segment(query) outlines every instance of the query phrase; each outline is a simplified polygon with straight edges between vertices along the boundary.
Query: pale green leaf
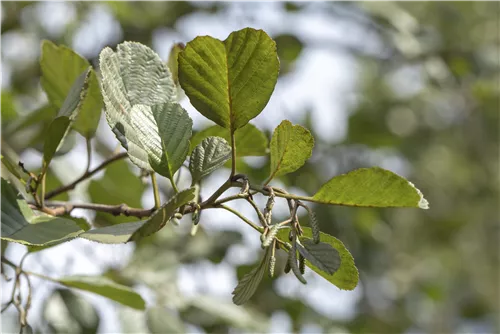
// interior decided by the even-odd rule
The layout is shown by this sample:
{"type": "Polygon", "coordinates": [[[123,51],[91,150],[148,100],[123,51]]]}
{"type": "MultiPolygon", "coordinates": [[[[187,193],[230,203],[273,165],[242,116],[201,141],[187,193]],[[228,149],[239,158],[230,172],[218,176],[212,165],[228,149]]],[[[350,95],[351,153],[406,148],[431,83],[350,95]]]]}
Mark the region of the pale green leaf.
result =
{"type": "MultiPolygon", "coordinates": [[[[249,123],[235,131],[236,153],[236,157],[253,156],[263,156],[268,154],[268,140],[265,134],[252,124],[249,123]]],[[[222,137],[230,144],[230,130],[229,130],[218,125],[215,125],[194,134],[191,139],[191,143],[190,152],[204,139],[210,136],[222,137]]]]}
{"type": "Polygon", "coordinates": [[[192,120],[184,109],[177,103],[168,102],[150,107],[143,105],[133,105],[131,112],[131,120],[132,126],[148,155],[150,164],[154,171],[172,180],[175,173],[182,165],[189,151],[189,139],[192,133],[192,120]],[[153,120],[148,118],[149,112],[152,112],[153,120]]]}
{"type": "Polygon", "coordinates": [[[195,189],[194,187],[187,189],[180,192],[175,195],[165,204],[161,207],[136,231],[131,235],[128,241],[136,241],[140,239],[148,236],[160,230],[170,219],[178,208],[194,200],[195,194],[195,189]]]}
{"type": "Polygon", "coordinates": [[[65,286],[91,292],[105,297],[127,306],[141,310],[145,310],[145,302],[141,296],[129,287],[118,284],[105,277],[95,276],[69,276],[54,280],[57,282],[65,286]]]}
{"type": "Polygon", "coordinates": [[[390,171],[378,167],[357,169],[348,173],[334,177],[321,187],[320,189],[310,200],[318,203],[370,207],[418,207],[424,209],[428,209],[428,203],[421,192],[410,182],[398,175],[390,171]]]}
{"type": "Polygon", "coordinates": [[[84,231],[77,222],[72,219],[50,216],[45,214],[35,215],[24,199],[18,198],[14,187],[2,178],[1,183],[1,239],[32,246],[43,246],[54,245],[74,238],[84,231]]]}
{"type": "Polygon", "coordinates": [[[264,31],[247,28],[231,33],[224,42],[209,36],[200,36],[187,43],[185,50],[178,55],[179,73],[179,80],[183,89],[193,105],[199,112],[219,125],[232,131],[242,127],[261,112],[268,102],[276,84],[279,70],[279,63],[275,43],[264,31]]]}
{"type": "Polygon", "coordinates": [[[193,184],[197,182],[218,168],[222,167],[226,161],[230,159],[231,155],[231,148],[223,138],[217,137],[208,137],[203,140],[194,150],[191,155],[189,167],[192,175],[193,184]]]}
{"type": "Polygon", "coordinates": [[[128,242],[133,233],[146,223],[146,221],[139,221],[137,222],[123,223],[105,227],[93,229],[79,235],[80,238],[82,238],[93,241],[108,244],[115,244],[124,243],[128,242]]]}
{"type": "MultiPolygon", "coordinates": [[[[325,233],[321,232],[321,241],[330,245],[336,250],[340,256],[340,266],[337,271],[331,275],[315,266],[310,261],[306,259],[306,265],[325,279],[339,288],[345,290],[353,290],[357,285],[359,279],[359,275],[352,256],[341,241],[334,237],[325,233]]],[[[310,228],[306,227],[302,227],[303,231],[303,236],[299,239],[301,243],[305,243],[307,239],[314,243],[312,239],[312,232],[310,228]]],[[[288,242],[289,228],[279,230],[278,237],[282,242],[288,242]]]]}
{"type": "Polygon", "coordinates": [[[284,120],[274,131],[271,141],[270,147],[271,153],[271,168],[269,181],[274,177],[284,175],[295,171],[304,165],[305,162],[310,158],[314,144],[314,138],[307,129],[299,125],[293,125],[288,120],[284,120]]]}
{"type": "Polygon", "coordinates": [[[44,162],[44,169],[46,169],[55,154],[60,147],[65,137],[68,133],[71,125],[75,120],[81,108],[88,91],[88,81],[90,77],[90,68],[88,68],[75,80],[55,119],[50,124],[47,133],[44,144],[43,158],[44,162]]]}
{"type": "Polygon", "coordinates": [[[270,261],[271,253],[270,249],[267,247],[264,256],[258,266],[254,268],[251,272],[247,273],[239,282],[237,286],[232,293],[233,295],[232,301],[237,305],[242,305],[250,299],[257,289],[262,279],[268,265],[270,261]]]}
{"type": "MultiPolygon", "coordinates": [[[[73,83],[83,71],[89,68],[90,64],[86,59],[67,47],[63,45],[58,46],[49,41],[45,40],[42,43],[42,50],[40,62],[42,73],[41,80],[41,84],[48,97],[50,103],[60,109],[69,93],[73,83]]],[[[89,138],[94,136],[99,121],[103,103],[96,74],[91,68],[88,86],[88,93],[85,99],[82,103],[81,110],[73,126],[76,130],[84,136],[89,138]]]]}
{"type": "Polygon", "coordinates": [[[340,262],[341,260],[338,251],[329,244],[321,242],[317,243],[310,239],[305,238],[300,241],[302,245],[298,244],[297,247],[300,254],[305,258],[313,265],[319,269],[331,275],[337,271],[340,266],[340,262]]]}
{"type": "MultiPolygon", "coordinates": [[[[175,101],[176,97],[175,86],[170,73],[167,67],[156,53],[146,46],[139,43],[125,42],[118,45],[116,53],[109,48],[104,48],[100,55],[100,66],[102,77],[101,89],[103,96],[106,112],[106,118],[109,125],[122,145],[128,152],[130,158],[138,167],[153,171],[149,161],[148,154],[131,122],[132,107],[136,105],[143,105],[142,111],[144,114],[139,117],[141,126],[156,129],[156,125],[151,106],[175,101]]],[[[149,139],[159,143],[158,136],[149,139]]]]}
{"type": "Polygon", "coordinates": [[[160,306],[153,306],[155,307],[148,308],[146,312],[146,320],[147,326],[150,332],[155,334],[170,333],[186,333],[186,330],[184,324],[179,317],[172,312],[165,308],[160,306]]]}
{"type": "Polygon", "coordinates": [[[178,71],[178,57],[179,53],[183,51],[185,49],[185,45],[182,43],[175,43],[172,47],[170,51],[167,63],[167,65],[172,75],[173,80],[176,85],[179,84],[178,71]]]}

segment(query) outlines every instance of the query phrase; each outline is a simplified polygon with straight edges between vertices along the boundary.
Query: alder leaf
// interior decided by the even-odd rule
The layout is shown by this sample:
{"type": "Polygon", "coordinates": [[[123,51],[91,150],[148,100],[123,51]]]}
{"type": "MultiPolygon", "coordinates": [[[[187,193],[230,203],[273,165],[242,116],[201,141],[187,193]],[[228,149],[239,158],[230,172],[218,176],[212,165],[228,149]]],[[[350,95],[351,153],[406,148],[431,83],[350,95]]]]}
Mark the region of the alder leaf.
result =
{"type": "Polygon", "coordinates": [[[305,162],[310,158],[314,144],[314,139],[310,132],[305,128],[299,125],[293,125],[288,120],[284,120],[274,131],[270,145],[271,154],[270,175],[267,182],[268,182],[275,177],[287,174],[295,171],[304,165],[305,162]]]}
{"type": "Polygon", "coordinates": [[[335,273],[338,269],[341,261],[338,251],[329,244],[321,242],[317,243],[310,239],[305,238],[301,240],[302,245],[298,244],[298,250],[301,255],[308,260],[311,264],[315,266],[319,269],[331,275],[335,273]]]}
{"type": "Polygon", "coordinates": [[[208,137],[203,140],[193,151],[191,155],[189,168],[192,176],[192,183],[194,184],[201,180],[201,179],[215,170],[223,166],[225,162],[231,158],[231,148],[223,138],[217,137],[208,137]]]}
{"type": "Polygon", "coordinates": [[[248,301],[252,296],[255,292],[265,273],[270,261],[271,253],[270,249],[266,247],[266,251],[261,261],[258,266],[254,268],[251,272],[247,273],[239,282],[233,292],[232,291],[233,296],[232,301],[237,305],[241,305],[248,301]]]}
{"type": "Polygon", "coordinates": [[[279,62],[275,43],[264,31],[246,28],[232,33],[223,41],[207,36],[200,36],[189,42],[183,51],[178,55],[179,79],[180,83],[191,103],[199,112],[217,124],[234,132],[245,125],[260,113],[268,102],[276,84],[279,70],[279,62]]]}

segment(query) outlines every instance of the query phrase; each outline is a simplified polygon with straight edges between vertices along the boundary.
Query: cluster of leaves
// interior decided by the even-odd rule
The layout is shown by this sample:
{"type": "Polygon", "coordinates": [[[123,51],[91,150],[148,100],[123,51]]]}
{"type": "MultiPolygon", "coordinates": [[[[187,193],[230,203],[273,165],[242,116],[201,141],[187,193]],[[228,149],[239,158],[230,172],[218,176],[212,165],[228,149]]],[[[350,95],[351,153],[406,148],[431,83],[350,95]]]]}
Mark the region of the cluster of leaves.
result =
{"type": "MultiPolygon", "coordinates": [[[[266,271],[273,277],[277,249],[289,253],[285,272],[291,271],[305,285],[304,271],[307,266],[340,289],[354,290],[358,281],[358,273],[351,255],[340,240],[321,232],[315,214],[306,202],[357,207],[413,207],[426,209],[428,205],[419,190],[406,180],[393,172],[376,167],[359,169],[331,178],[312,196],[299,196],[270,185],[272,179],[298,170],[312,155],[314,140],[308,129],[285,120],[274,130],[269,145],[265,134],[248,122],[260,114],[272,95],[279,74],[279,61],[275,42],[263,31],[247,28],[232,33],[223,41],[207,36],[198,37],[186,44],[174,46],[171,59],[166,65],[153,50],[139,43],[127,42],[118,45],[116,51],[106,47],[100,54],[100,86],[94,69],[82,58],[68,48],[45,42],[42,47],[42,84],[52,105],[60,108],[45,138],[41,171],[35,174],[3,156],[2,162],[15,178],[11,183],[2,178],[2,239],[28,245],[32,252],[76,238],[111,244],[137,241],[160,231],[169,221],[174,222],[185,215],[192,215],[194,234],[202,210],[218,208],[231,212],[260,233],[264,254],[259,265],[243,277],[233,292],[234,304],[243,304],[253,295],[266,271]],[[155,207],[148,209],[129,208],[126,204],[112,207],[96,203],[85,208],[116,214],[124,214],[147,219],[91,229],[87,222],[68,215],[74,207],[67,203],[45,201],[60,191],[45,192],[45,180],[51,160],[60,149],[70,129],[75,129],[88,139],[93,137],[102,103],[105,108],[106,120],[131,162],[151,176],[155,198],[155,207]],[[236,174],[236,157],[267,154],[271,155],[269,176],[263,185],[253,185],[246,175],[236,174]],[[203,177],[224,166],[231,162],[231,176],[204,202],[199,195],[203,177]],[[181,91],[185,92],[194,108],[217,125],[192,135],[192,119],[179,102],[181,91]],[[225,204],[235,199],[245,199],[255,210],[260,221],[256,224],[225,204]],[[160,203],[155,173],[169,179],[175,194],[165,203],[160,203]],[[178,189],[174,177],[187,160],[192,181],[188,189],[178,189]],[[276,199],[286,201],[290,210],[289,218],[280,222],[273,221],[272,212],[276,199]],[[297,213],[303,207],[310,217],[310,227],[302,227],[297,213]],[[266,207],[262,211],[252,198],[257,195],[267,197],[266,207]],[[73,63],[73,73],[62,73],[57,63],[73,63]],[[233,187],[241,188],[239,194],[220,198],[224,192],[233,187]]],[[[144,301],[137,294],[115,283],[91,277],[73,277],[54,280],[64,285],[95,292],[129,306],[144,309],[144,301]]],[[[94,172],[87,170],[81,180],[91,176],[94,172]]]]}

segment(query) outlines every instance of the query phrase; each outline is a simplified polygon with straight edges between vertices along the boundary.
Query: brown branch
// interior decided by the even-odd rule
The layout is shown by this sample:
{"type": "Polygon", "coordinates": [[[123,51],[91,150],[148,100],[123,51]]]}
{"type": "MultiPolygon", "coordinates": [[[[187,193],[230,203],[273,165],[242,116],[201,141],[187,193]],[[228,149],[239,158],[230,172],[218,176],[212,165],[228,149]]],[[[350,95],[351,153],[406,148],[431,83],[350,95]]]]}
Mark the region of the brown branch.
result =
{"type": "MultiPolygon", "coordinates": [[[[134,208],[130,207],[125,204],[114,205],[110,205],[90,203],[76,203],[60,201],[49,201],[51,202],[46,202],[46,206],[51,208],[50,214],[57,216],[61,215],[68,214],[74,209],[84,209],[91,210],[108,213],[112,214],[116,216],[121,215],[139,217],[137,218],[149,217],[155,210],[154,208],[150,209],[134,208]]],[[[32,209],[38,209],[34,203],[29,203],[32,209]]]]}
{"type": "Polygon", "coordinates": [[[81,182],[85,180],[106,167],[108,165],[113,162],[121,159],[127,157],[127,152],[123,152],[113,156],[99,165],[93,169],[85,172],[82,176],[73,182],[69,184],[56,189],[49,192],[45,195],[45,199],[49,199],[63,193],[73,189],[81,182]]]}

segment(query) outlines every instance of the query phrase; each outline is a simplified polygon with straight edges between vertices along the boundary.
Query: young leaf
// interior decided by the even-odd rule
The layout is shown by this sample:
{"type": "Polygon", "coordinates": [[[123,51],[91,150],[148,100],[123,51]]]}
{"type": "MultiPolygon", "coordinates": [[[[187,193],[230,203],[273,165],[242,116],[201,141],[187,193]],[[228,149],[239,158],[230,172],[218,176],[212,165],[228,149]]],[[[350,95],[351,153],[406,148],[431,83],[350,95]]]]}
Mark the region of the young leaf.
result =
{"type": "Polygon", "coordinates": [[[150,164],[154,171],[172,180],[175,173],[183,163],[188,153],[189,147],[189,139],[192,133],[192,120],[184,109],[177,103],[168,102],[161,104],[155,105],[151,107],[143,105],[134,105],[131,110],[131,121],[132,127],[148,155],[150,164]],[[148,113],[152,111],[153,121],[147,118],[148,113]]]}
{"type": "Polygon", "coordinates": [[[54,155],[59,148],[64,138],[70,130],[70,126],[75,120],[81,108],[88,90],[88,84],[90,76],[90,67],[77,78],[71,88],[69,93],[61,107],[56,117],[49,126],[45,140],[43,156],[44,164],[44,170],[47,168],[54,155]]]}
{"type": "Polygon", "coordinates": [[[269,100],[277,81],[279,65],[275,43],[264,31],[247,28],[231,33],[224,42],[209,36],[200,36],[187,43],[185,50],[178,55],[179,73],[179,80],[183,89],[194,107],[202,114],[217,124],[234,132],[238,128],[242,127],[261,112],[269,100]]]}
{"type": "Polygon", "coordinates": [[[77,221],[65,218],[49,216],[44,214],[35,217],[33,212],[29,207],[25,200],[17,197],[17,192],[12,185],[2,178],[1,183],[1,236],[2,240],[6,240],[26,245],[37,246],[45,246],[52,245],[75,238],[84,231],[77,221]]]}
{"type": "Polygon", "coordinates": [[[319,269],[329,274],[329,275],[333,275],[339,268],[341,259],[338,251],[329,244],[325,243],[316,243],[312,240],[304,238],[298,246],[299,253],[305,258],[313,265],[319,269]]]}
{"type": "Polygon", "coordinates": [[[167,222],[173,215],[178,208],[187,203],[194,200],[195,194],[195,187],[184,190],[175,195],[169,201],[156,211],[154,215],[152,216],[141,226],[131,235],[128,241],[136,241],[140,239],[148,236],[160,230],[167,222]]]}
{"type": "Polygon", "coordinates": [[[410,182],[398,175],[390,171],[378,167],[357,169],[348,173],[334,177],[321,187],[319,191],[311,198],[312,201],[326,204],[330,204],[371,207],[418,207],[424,209],[428,209],[428,203],[421,192],[410,182]]]}
{"type": "Polygon", "coordinates": [[[271,153],[271,170],[268,182],[276,176],[284,175],[297,170],[310,158],[314,144],[314,139],[307,129],[299,125],[294,125],[285,119],[274,131],[271,141],[270,147],[271,153]]]}
{"type": "MultiPolygon", "coordinates": [[[[353,290],[357,285],[359,277],[358,276],[358,271],[354,263],[354,260],[352,256],[341,241],[334,237],[325,233],[321,232],[321,237],[322,243],[326,243],[332,246],[340,254],[340,266],[337,271],[331,275],[315,266],[308,260],[306,260],[306,265],[318,274],[340,289],[347,290],[353,290]]],[[[299,239],[302,244],[309,242],[313,244],[315,243],[312,239],[312,230],[306,227],[302,227],[303,231],[303,235],[299,239]]],[[[287,242],[288,240],[289,229],[285,228],[278,231],[278,237],[282,242],[287,242]]]]}
{"type": "Polygon", "coordinates": [[[179,53],[183,51],[185,49],[185,45],[182,43],[175,43],[172,47],[170,51],[167,63],[167,65],[172,75],[173,80],[176,85],[180,84],[179,83],[178,72],[178,57],[179,53]]]}
{"type": "Polygon", "coordinates": [[[237,305],[241,305],[248,301],[255,292],[259,284],[262,279],[268,265],[270,261],[271,254],[271,250],[267,247],[264,256],[258,266],[254,268],[251,272],[247,273],[239,282],[237,286],[232,293],[233,295],[232,301],[237,305]]]}
{"type": "MultiPolygon", "coordinates": [[[[106,118],[109,125],[122,145],[127,151],[132,162],[142,169],[153,170],[149,162],[148,152],[143,148],[143,144],[131,122],[131,115],[132,107],[136,105],[150,106],[171,102],[175,102],[176,96],[175,86],[168,68],[154,51],[139,43],[125,42],[118,45],[116,54],[109,48],[104,48],[100,55],[100,66],[102,77],[101,89],[106,109],[106,118]]],[[[136,115],[136,120],[141,126],[157,129],[151,108],[141,108],[143,115],[136,115]]],[[[156,136],[149,139],[159,143],[160,139],[156,136]]]]}
{"type": "MultiPolygon", "coordinates": [[[[235,131],[236,153],[236,157],[253,156],[263,156],[268,154],[268,140],[265,134],[262,132],[252,124],[249,123],[235,131]]],[[[210,136],[223,137],[229,144],[230,140],[230,130],[224,128],[218,125],[214,125],[194,134],[191,139],[191,143],[190,152],[204,139],[210,136]]]]}
{"type": "Polygon", "coordinates": [[[231,148],[225,140],[219,137],[208,137],[203,140],[193,151],[191,155],[189,168],[192,175],[192,183],[194,184],[201,180],[204,177],[212,172],[216,169],[224,165],[225,162],[231,158],[231,148]]]}
{"type": "Polygon", "coordinates": [[[67,287],[74,288],[95,293],[110,299],[127,306],[140,310],[145,310],[145,302],[141,296],[129,287],[118,284],[105,277],[97,276],[70,276],[53,280],[67,287]]]}
{"type": "MultiPolygon", "coordinates": [[[[90,63],[86,59],[67,47],[63,45],[58,46],[49,41],[45,40],[42,43],[42,49],[40,63],[42,73],[41,84],[48,97],[50,103],[59,108],[61,108],[74,82],[84,70],[90,67],[90,63]]],[[[84,136],[90,138],[94,136],[99,120],[103,103],[96,74],[91,68],[88,86],[88,93],[85,99],[82,103],[81,110],[78,117],[73,126],[76,130],[84,136]]]]}

